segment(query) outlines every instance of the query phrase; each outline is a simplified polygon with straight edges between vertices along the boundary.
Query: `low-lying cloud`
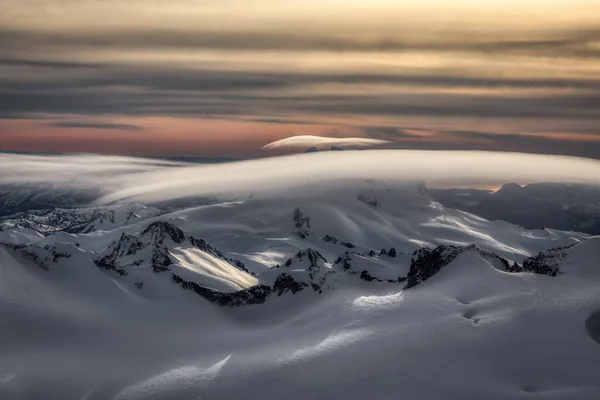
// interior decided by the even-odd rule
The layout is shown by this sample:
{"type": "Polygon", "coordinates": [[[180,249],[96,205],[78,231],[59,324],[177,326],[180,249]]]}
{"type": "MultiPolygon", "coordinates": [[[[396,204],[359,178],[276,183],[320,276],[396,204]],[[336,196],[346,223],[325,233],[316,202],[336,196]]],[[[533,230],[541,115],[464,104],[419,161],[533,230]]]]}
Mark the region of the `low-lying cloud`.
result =
{"type": "Polygon", "coordinates": [[[293,196],[293,190],[309,191],[364,184],[365,180],[376,180],[396,183],[422,181],[432,186],[497,184],[509,181],[517,181],[522,183],[539,181],[572,182],[600,184],[600,161],[570,157],[511,153],[468,151],[365,150],[357,151],[312,153],[212,165],[198,165],[140,158],[77,155],[69,156],[38,156],[0,153],[0,184],[68,184],[74,187],[101,189],[105,196],[97,203],[104,204],[125,200],[135,200],[148,203],[201,195],[226,195],[230,197],[240,193],[258,195],[293,196]]]}

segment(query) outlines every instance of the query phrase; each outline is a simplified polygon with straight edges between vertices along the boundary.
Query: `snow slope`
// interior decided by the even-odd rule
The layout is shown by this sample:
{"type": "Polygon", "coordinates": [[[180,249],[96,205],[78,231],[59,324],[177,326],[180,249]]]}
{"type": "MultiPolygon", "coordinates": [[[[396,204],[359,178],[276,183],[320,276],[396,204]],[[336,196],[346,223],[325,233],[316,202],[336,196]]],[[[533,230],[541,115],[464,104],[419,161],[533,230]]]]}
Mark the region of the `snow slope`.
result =
{"type": "Polygon", "coordinates": [[[7,227],[0,235],[0,344],[0,399],[235,399],[239,398],[286,399],[344,398],[409,399],[597,399],[600,392],[600,322],[600,240],[581,233],[550,230],[527,230],[505,222],[493,222],[440,205],[422,184],[401,184],[379,179],[356,179],[327,184],[288,185],[285,190],[226,195],[221,202],[165,212],[136,203],[134,217],[127,219],[129,204],[106,206],[98,217],[89,208],[66,212],[55,210],[41,216],[34,212],[4,220],[7,227]]]}
{"type": "Polygon", "coordinates": [[[7,399],[39,398],[144,399],[217,398],[261,397],[271,399],[343,398],[360,399],[368,396],[382,399],[409,398],[429,399],[450,398],[518,399],[522,398],[595,399],[599,393],[598,366],[600,347],[587,332],[586,320],[600,309],[600,286],[576,275],[552,277],[528,274],[511,274],[497,270],[475,251],[467,251],[429,280],[409,290],[376,287],[343,289],[320,295],[308,293],[272,298],[264,304],[227,312],[176,289],[169,293],[170,299],[158,302],[119,292],[118,287],[102,288],[107,299],[99,304],[83,295],[57,290],[55,283],[3,255],[2,298],[1,315],[12,322],[12,329],[0,331],[4,351],[0,363],[3,380],[0,393],[7,399]]]}

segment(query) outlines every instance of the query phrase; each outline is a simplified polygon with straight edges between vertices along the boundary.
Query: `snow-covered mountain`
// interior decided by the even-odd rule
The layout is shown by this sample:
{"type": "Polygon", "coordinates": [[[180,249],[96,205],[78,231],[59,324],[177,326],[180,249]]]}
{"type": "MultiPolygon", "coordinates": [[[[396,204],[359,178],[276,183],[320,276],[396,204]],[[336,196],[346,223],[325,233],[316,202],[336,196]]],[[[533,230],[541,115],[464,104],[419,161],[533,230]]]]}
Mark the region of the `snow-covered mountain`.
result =
{"type": "Polygon", "coordinates": [[[547,182],[530,184],[523,186],[515,183],[505,184],[496,193],[487,190],[441,189],[431,190],[434,197],[446,206],[463,210],[491,220],[503,220],[529,228],[547,227],[566,230],[575,230],[595,235],[600,234],[600,186],[587,184],[556,183],[547,182]]]}
{"type": "MultiPolygon", "coordinates": [[[[355,286],[361,281],[402,285],[408,278],[411,265],[422,257],[424,249],[446,248],[457,249],[475,247],[511,264],[523,264],[527,259],[548,248],[571,245],[588,238],[583,234],[546,230],[529,231],[503,222],[490,222],[460,211],[447,209],[433,199],[425,186],[416,184],[392,186],[374,180],[325,192],[297,189],[293,194],[293,201],[277,197],[255,195],[243,200],[189,208],[162,214],[158,209],[137,204],[24,213],[2,219],[0,242],[25,257],[42,249],[39,259],[47,259],[48,247],[70,245],[89,255],[89,263],[106,271],[110,278],[118,280],[131,287],[149,287],[153,281],[161,278],[188,289],[198,285],[208,292],[204,297],[214,298],[212,292],[224,293],[237,292],[263,285],[278,293],[295,292],[308,288],[321,292],[341,286],[355,286]]],[[[43,269],[50,271],[52,266],[45,262],[43,269]]]]}
{"type": "Polygon", "coordinates": [[[161,211],[154,207],[150,207],[137,203],[118,206],[112,206],[69,208],[35,209],[0,217],[0,231],[5,231],[17,229],[31,229],[43,234],[47,234],[58,231],[63,231],[73,233],[87,233],[99,230],[110,230],[159,215],[161,211]]]}
{"type": "Polygon", "coordinates": [[[597,367],[600,361],[600,238],[581,233],[544,229],[529,230],[503,221],[491,221],[439,204],[424,184],[391,183],[383,180],[354,180],[325,185],[300,185],[284,190],[215,197],[212,202],[159,209],[134,202],[100,206],[23,212],[0,218],[0,316],[9,329],[0,329],[0,399],[130,399],[233,398],[298,399],[327,398],[362,399],[519,398],[595,399],[600,391],[597,367]]]}
{"type": "Polygon", "coordinates": [[[55,184],[49,183],[31,184],[0,184],[0,217],[30,210],[40,210],[51,209],[61,207],[82,207],[101,197],[103,194],[101,190],[97,188],[86,188],[66,183],[55,184]]]}

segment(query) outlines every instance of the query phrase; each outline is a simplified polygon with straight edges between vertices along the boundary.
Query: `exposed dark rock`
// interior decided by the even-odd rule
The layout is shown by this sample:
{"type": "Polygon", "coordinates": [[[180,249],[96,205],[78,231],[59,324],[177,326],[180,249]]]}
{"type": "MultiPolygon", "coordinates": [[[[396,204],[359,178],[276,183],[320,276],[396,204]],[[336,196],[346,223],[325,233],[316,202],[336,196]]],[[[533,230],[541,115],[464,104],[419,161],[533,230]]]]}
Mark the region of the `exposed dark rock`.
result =
{"type": "Polygon", "coordinates": [[[298,207],[294,212],[294,214],[293,218],[295,223],[295,227],[300,229],[301,228],[305,227],[309,230],[311,228],[310,223],[310,217],[304,217],[302,213],[298,207]]]}
{"type": "Polygon", "coordinates": [[[134,236],[123,233],[118,241],[113,242],[109,247],[111,252],[95,262],[98,267],[124,275],[127,275],[126,268],[131,265],[138,266],[148,261],[154,272],[159,273],[169,271],[173,261],[169,255],[167,238],[176,244],[188,244],[225,261],[246,272],[250,273],[241,261],[225,257],[223,253],[210,245],[204,239],[197,239],[191,236],[186,237],[182,230],[167,222],[157,221],[150,224],[141,234],[139,238],[134,236]],[[127,263],[123,262],[123,258],[137,255],[139,251],[150,248],[149,259],[140,259],[127,263]]]}
{"type": "Polygon", "coordinates": [[[97,266],[108,271],[114,271],[123,276],[128,274],[126,273],[125,266],[119,265],[119,262],[123,257],[135,255],[139,251],[147,246],[142,243],[136,237],[123,233],[118,241],[112,243],[109,248],[113,247],[111,253],[99,259],[94,261],[97,266]]]}
{"type": "Polygon", "coordinates": [[[139,281],[137,282],[135,282],[134,285],[137,289],[142,289],[144,284],[143,282],[139,281]]]}
{"type": "Polygon", "coordinates": [[[363,270],[360,274],[360,279],[370,282],[375,280],[380,281],[380,280],[376,278],[371,276],[366,270],[363,270]]]}
{"type": "Polygon", "coordinates": [[[295,280],[292,276],[286,273],[281,273],[277,278],[273,286],[273,291],[277,293],[279,297],[286,292],[290,292],[294,294],[300,291],[309,286],[306,282],[299,282],[295,280]]]}
{"type": "Polygon", "coordinates": [[[344,247],[349,248],[355,248],[355,245],[349,242],[345,242],[340,240],[335,237],[328,235],[326,235],[326,236],[322,238],[322,240],[328,243],[339,244],[344,247]]]}
{"type": "Polygon", "coordinates": [[[185,236],[182,230],[170,223],[163,221],[157,221],[152,223],[142,232],[142,236],[147,234],[151,234],[155,244],[162,245],[165,240],[169,238],[174,242],[178,244],[182,244],[185,240],[185,236]]]}
{"type": "MultiPolygon", "coordinates": [[[[379,255],[383,256],[387,256],[391,258],[395,258],[398,254],[395,248],[391,247],[390,250],[382,249],[379,254],[379,255]]],[[[372,252],[374,257],[376,255],[376,254],[377,253],[372,250],[371,251],[369,254],[370,256],[372,252]]]]}
{"type": "Polygon", "coordinates": [[[352,260],[352,256],[357,254],[356,252],[348,251],[346,251],[337,258],[334,262],[334,264],[342,266],[342,270],[347,271],[351,269],[351,266],[350,261],[352,260]]]}
{"type": "Polygon", "coordinates": [[[58,252],[54,251],[51,253],[52,257],[52,262],[54,263],[58,263],[58,260],[61,258],[70,258],[71,256],[71,254],[67,252],[58,252]]]}
{"type": "Polygon", "coordinates": [[[529,272],[551,276],[557,276],[560,272],[558,265],[560,260],[567,255],[565,250],[575,245],[573,244],[568,246],[555,248],[542,252],[535,256],[527,258],[521,267],[516,261],[511,266],[508,260],[501,257],[494,253],[488,252],[478,249],[473,245],[463,247],[451,246],[439,246],[434,249],[423,248],[415,251],[412,257],[410,270],[408,275],[406,288],[409,289],[430,278],[451,262],[460,254],[467,250],[476,249],[482,256],[499,260],[506,272],[516,273],[525,272],[529,272]]]}
{"type": "Polygon", "coordinates": [[[305,258],[308,259],[310,268],[318,268],[318,261],[328,262],[319,252],[309,248],[303,251],[299,251],[294,257],[287,260],[285,264],[287,267],[291,266],[295,258],[298,262],[302,262],[305,258]]]}
{"type": "Polygon", "coordinates": [[[336,238],[329,235],[326,235],[322,240],[328,243],[332,243],[337,244],[338,242],[338,240],[336,238]]]}
{"type": "Polygon", "coordinates": [[[382,279],[372,276],[368,271],[364,270],[360,273],[360,279],[361,279],[368,282],[372,282],[374,281],[379,282],[396,283],[400,283],[405,282],[407,278],[405,277],[400,277],[396,280],[392,279],[382,279]]]}
{"type": "Polygon", "coordinates": [[[153,252],[151,261],[151,265],[155,273],[165,272],[170,270],[169,266],[173,263],[168,254],[168,248],[158,249],[153,252]]]}
{"type": "Polygon", "coordinates": [[[425,281],[430,278],[455,259],[460,254],[468,250],[475,249],[474,245],[464,247],[454,246],[446,246],[440,245],[434,249],[424,248],[419,249],[414,252],[412,257],[410,269],[407,278],[407,282],[406,289],[409,289],[425,281]]]}
{"type": "Polygon", "coordinates": [[[311,233],[309,231],[303,230],[299,230],[297,233],[300,238],[305,239],[311,236],[311,233]]]}
{"type": "Polygon", "coordinates": [[[52,253],[48,256],[42,256],[36,252],[36,246],[32,245],[23,245],[25,244],[18,245],[6,243],[0,243],[2,245],[7,248],[12,250],[39,268],[47,272],[50,270],[48,263],[50,260],[49,256],[52,256],[52,253]]]}
{"type": "Polygon", "coordinates": [[[330,280],[335,276],[336,272],[331,270],[321,275],[317,275],[318,269],[313,269],[309,274],[310,282],[309,282],[314,291],[321,293],[325,289],[331,289],[330,280]]]}
{"type": "Polygon", "coordinates": [[[525,271],[524,270],[522,266],[521,266],[516,262],[514,262],[512,266],[508,265],[506,268],[506,272],[516,273],[520,273],[525,271]]]}
{"type": "Polygon", "coordinates": [[[550,249],[539,253],[538,255],[525,259],[523,263],[523,271],[546,275],[554,277],[560,274],[559,261],[567,255],[566,250],[574,246],[575,244],[572,245],[550,249]]]}
{"type": "Polygon", "coordinates": [[[497,255],[497,254],[478,249],[481,255],[485,257],[490,258],[497,260],[503,265],[504,271],[509,272],[521,272],[523,271],[518,271],[518,268],[520,268],[516,262],[513,266],[510,266],[509,261],[504,258],[497,255]],[[516,265],[517,267],[514,266],[516,265]]]}
{"type": "Polygon", "coordinates": [[[222,293],[206,288],[195,282],[185,280],[175,273],[172,273],[172,281],[175,283],[180,285],[183,289],[192,291],[211,302],[221,306],[236,307],[253,304],[260,304],[265,302],[268,297],[273,291],[269,286],[263,285],[254,286],[244,290],[231,293],[222,293]]]}

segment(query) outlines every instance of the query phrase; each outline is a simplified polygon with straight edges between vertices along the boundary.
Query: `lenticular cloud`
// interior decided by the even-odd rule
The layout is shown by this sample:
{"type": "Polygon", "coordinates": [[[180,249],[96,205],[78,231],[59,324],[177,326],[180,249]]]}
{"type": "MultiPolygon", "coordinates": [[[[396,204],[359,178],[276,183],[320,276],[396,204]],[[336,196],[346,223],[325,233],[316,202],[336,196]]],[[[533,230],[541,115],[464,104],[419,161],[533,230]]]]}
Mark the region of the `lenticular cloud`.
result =
{"type": "Polygon", "coordinates": [[[176,163],[151,159],[89,155],[57,156],[37,156],[0,154],[0,184],[15,183],[41,183],[49,181],[85,188],[100,188],[105,195],[100,202],[108,203],[125,199],[147,202],[167,200],[189,196],[242,192],[270,191],[285,192],[285,188],[342,185],[347,181],[359,179],[366,180],[372,179],[399,182],[423,181],[432,186],[445,185],[495,184],[510,181],[525,183],[535,181],[600,183],[600,161],[570,157],[493,152],[460,151],[371,150],[366,151],[328,152],[266,158],[239,162],[207,165],[187,163],[176,163]]]}
{"type": "Polygon", "coordinates": [[[262,150],[275,151],[285,151],[302,152],[312,148],[319,150],[328,150],[333,147],[344,149],[361,149],[389,143],[391,142],[383,140],[364,138],[341,138],[323,137],[307,135],[301,135],[287,138],[273,142],[263,146],[262,150]]]}

